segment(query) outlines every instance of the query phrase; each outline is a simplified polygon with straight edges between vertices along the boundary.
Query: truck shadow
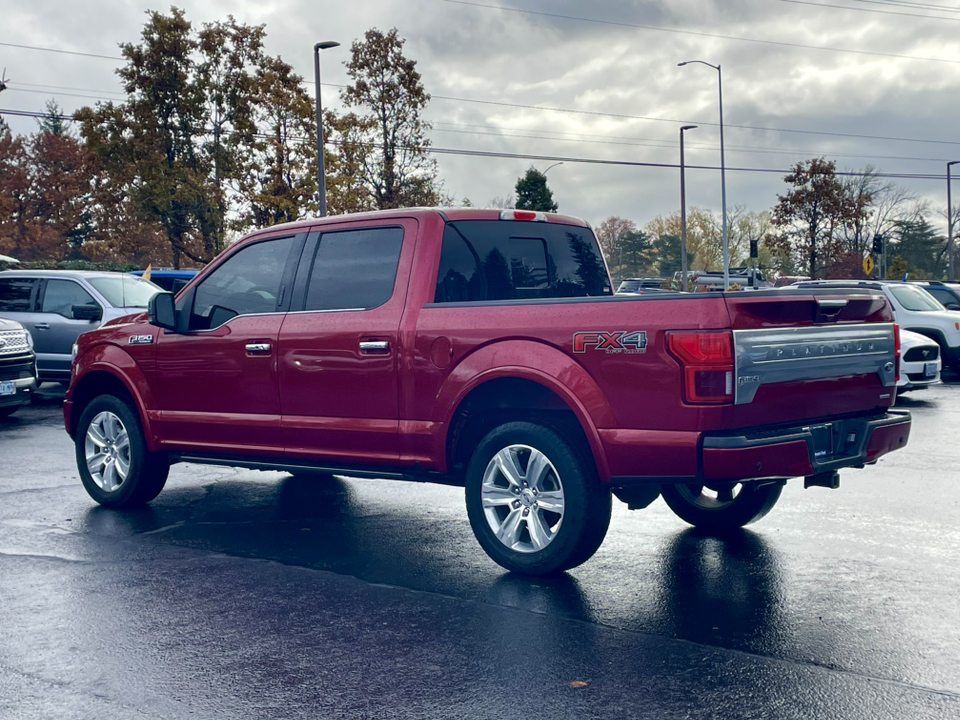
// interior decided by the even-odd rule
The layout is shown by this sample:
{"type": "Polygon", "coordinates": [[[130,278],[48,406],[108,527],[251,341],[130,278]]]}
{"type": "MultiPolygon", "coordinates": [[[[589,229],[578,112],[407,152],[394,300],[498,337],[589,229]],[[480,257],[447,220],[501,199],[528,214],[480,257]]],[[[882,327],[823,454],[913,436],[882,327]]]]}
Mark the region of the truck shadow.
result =
{"type": "Polygon", "coordinates": [[[451,510],[449,500],[461,498],[455,488],[441,488],[449,505],[431,513],[429,500],[438,492],[437,486],[419,486],[411,493],[402,485],[393,485],[407,501],[372,499],[375,490],[338,477],[285,477],[262,481],[229,479],[167,490],[150,507],[134,511],[116,511],[98,507],[88,510],[77,529],[93,538],[123,538],[136,542],[189,548],[334,572],[381,585],[397,586],[538,613],[609,625],[752,652],[778,646],[784,638],[782,569],[778,555],[760,536],[745,529],[714,536],[690,528],[664,540],[660,550],[639,564],[630,559],[631,578],[608,562],[555,577],[528,577],[506,573],[487,559],[473,537],[464,513],[451,510]]]}

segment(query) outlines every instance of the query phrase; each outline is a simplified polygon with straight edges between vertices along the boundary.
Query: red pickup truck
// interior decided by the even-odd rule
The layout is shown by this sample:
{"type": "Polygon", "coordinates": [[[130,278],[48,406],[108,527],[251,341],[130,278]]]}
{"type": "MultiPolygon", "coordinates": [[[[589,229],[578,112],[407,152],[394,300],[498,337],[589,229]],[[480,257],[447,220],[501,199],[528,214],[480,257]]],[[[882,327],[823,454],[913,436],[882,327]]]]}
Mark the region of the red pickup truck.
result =
{"type": "Polygon", "coordinates": [[[84,487],[97,503],[115,507],[150,501],[163,489],[170,463],[182,461],[312,473],[443,482],[465,486],[467,513],[480,545],[496,562],[513,571],[537,574],[569,569],[589,559],[605,538],[613,495],[639,509],[661,495],[677,515],[696,526],[719,529],[743,526],[769,512],[787,478],[805,477],[807,485],[838,486],[838,468],[865,465],[908,442],[910,415],[892,411],[899,360],[898,332],[884,296],[870,291],[833,289],[615,296],[593,232],[583,220],[553,214],[461,208],[397,210],[298,222],[258,231],[228,249],[174,297],[164,292],[152,299],[148,312],[113,321],[80,337],[64,410],[84,487]]]}

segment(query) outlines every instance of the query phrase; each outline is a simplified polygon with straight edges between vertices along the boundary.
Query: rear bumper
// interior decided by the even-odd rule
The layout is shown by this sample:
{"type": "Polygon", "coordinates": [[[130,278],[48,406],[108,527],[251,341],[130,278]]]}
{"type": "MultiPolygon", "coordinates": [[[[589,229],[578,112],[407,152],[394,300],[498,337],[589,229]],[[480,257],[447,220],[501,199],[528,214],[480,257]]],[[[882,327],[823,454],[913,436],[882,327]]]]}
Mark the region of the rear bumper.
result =
{"type": "Polygon", "coordinates": [[[851,417],[768,430],[744,431],[721,434],[667,433],[601,432],[613,470],[610,480],[611,487],[625,487],[650,484],[701,483],[709,481],[777,480],[816,475],[848,467],[862,466],[906,445],[911,427],[911,418],[908,412],[893,411],[880,415],[851,417]],[[634,468],[643,468],[646,473],[636,473],[634,468]]]}
{"type": "Polygon", "coordinates": [[[898,411],[868,418],[845,419],[770,433],[715,436],[705,436],[702,443],[702,478],[708,480],[741,480],[808,476],[874,462],[883,455],[906,446],[912,421],[909,413],[898,411]]]}

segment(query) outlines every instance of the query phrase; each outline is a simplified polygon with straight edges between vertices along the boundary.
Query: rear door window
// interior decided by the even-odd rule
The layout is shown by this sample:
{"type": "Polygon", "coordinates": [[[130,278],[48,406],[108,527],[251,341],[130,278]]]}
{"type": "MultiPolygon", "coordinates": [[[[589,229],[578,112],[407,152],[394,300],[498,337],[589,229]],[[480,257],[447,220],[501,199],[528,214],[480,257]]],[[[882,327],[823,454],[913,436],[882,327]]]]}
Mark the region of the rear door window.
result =
{"type": "Polygon", "coordinates": [[[40,280],[29,278],[0,278],[0,312],[32,312],[35,307],[34,298],[40,280]]]}
{"type": "Polygon", "coordinates": [[[365,310],[375,308],[387,302],[393,296],[404,232],[402,227],[378,227],[373,228],[323,233],[320,237],[311,263],[304,310],[365,310]]]}
{"type": "Polygon", "coordinates": [[[492,220],[488,221],[462,221],[448,223],[444,234],[435,297],[436,303],[559,298],[612,295],[612,287],[593,233],[587,228],[555,224],[492,220]]]}

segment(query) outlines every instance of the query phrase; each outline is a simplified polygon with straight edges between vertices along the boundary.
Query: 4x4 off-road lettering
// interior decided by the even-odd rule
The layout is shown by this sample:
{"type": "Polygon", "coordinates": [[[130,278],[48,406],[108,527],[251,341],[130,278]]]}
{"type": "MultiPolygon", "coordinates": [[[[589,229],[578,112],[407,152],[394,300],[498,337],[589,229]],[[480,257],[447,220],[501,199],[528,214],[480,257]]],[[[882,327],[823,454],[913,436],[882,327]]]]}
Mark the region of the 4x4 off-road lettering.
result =
{"type": "Polygon", "coordinates": [[[578,332],[573,335],[573,349],[575,353],[585,353],[589,349],[601,350],[609,354],[623,353],[628,354],[646,353],[647,343],[646,331],[618,331],[608,332],[600,331],[598,332],[578,332]]]}

